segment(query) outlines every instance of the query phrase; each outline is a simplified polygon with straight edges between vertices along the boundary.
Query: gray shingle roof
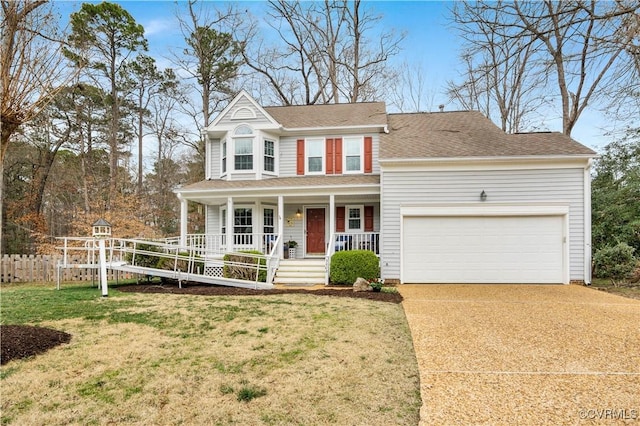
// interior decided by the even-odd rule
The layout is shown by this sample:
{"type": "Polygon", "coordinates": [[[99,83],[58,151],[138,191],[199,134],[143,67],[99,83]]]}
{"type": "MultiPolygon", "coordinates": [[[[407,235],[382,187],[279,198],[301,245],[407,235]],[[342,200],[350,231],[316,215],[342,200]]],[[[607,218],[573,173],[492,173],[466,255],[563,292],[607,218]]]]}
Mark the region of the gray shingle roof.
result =
{"type": "Polygon", "coordinates": [[[390,159],[472,157],[560,155],[595,155],[595,152],[561,133],[544,133],[508,134],[504,132],[478,111],[460,111],[458,112],[445,112],[402,114],[392,114],[388,115],[389,133],[381,135],[380,150],[380,159],[390,159]]]}
{"type": "Polygon", "coordinates": [[[340,104],[294,106],[266,107],[263,109],[270,114],[274,119],[286,128],[303,128],[361,126],[367,126],[376,125],[383,126],[387,124],[386,106],[384,102],[372,102],[368,103],[340,104]]]}

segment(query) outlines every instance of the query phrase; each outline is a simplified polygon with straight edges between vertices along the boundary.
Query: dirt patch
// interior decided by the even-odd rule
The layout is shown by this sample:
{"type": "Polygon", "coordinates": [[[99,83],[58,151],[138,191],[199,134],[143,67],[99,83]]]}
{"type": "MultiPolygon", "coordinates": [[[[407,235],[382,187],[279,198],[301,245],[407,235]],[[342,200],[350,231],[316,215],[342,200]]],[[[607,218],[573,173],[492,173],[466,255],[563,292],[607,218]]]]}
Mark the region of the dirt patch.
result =
{"type": "Polygon", "coordinates": [[[0,364],[3,365],[14,359],[22,359],[46,352],[48,350],[64,343],[69,343],[72,336],[67,333],[51,329],[25,325],[0,325],[0,364]]]}
{"type": "Polygon", "coordinates": [[[230,287],[211,285],[184,285],[180,289],[177,285],[165,284],[136,284],[117,287],[119,291],[128,292],[155,293],[183,294],[213,296],[265,296],[285,294],[310,294],[320,296],[349,297],[354,298],[360,298],[377,301],[395,303],[401,303],[403,299],[399,293],[375,292],[355,292],[349,287],[326,287],[318,289],[282,288],[278,288],[270,290],[255,290],[243,288],[230,287]]]}
{"type": "Polygon", "coordinates": [[[640,285],[630,285],[615,287],[611,285],[603,286],[594,285],[592,288],[598,290],[621,296],[635,299],[640,300],[640,285]]]}

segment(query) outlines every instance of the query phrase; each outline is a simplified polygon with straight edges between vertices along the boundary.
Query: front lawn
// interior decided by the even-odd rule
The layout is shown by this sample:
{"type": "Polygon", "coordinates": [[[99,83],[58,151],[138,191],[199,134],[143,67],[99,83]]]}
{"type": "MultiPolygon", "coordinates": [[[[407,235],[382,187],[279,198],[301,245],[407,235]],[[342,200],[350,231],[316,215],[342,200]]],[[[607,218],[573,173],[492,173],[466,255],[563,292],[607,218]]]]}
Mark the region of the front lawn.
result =
{"type": "Polygon", "coordinates": [[[79,424],[400,424],[418,424],[420,401],[418,370],[407,322],[401,305],[361,299],[295,294],[263,296],[206,296],[124,293],[111,286],[108,298],[101,298],[99,290],[84,284],[67,284],[59,291],[44,285],[3,285],[1,292],[1,324],[27,324],[50,328],[71,334],[71,341],[32,358],[11,361],[0,368],[2,424],[58,425],[79,424]]]}

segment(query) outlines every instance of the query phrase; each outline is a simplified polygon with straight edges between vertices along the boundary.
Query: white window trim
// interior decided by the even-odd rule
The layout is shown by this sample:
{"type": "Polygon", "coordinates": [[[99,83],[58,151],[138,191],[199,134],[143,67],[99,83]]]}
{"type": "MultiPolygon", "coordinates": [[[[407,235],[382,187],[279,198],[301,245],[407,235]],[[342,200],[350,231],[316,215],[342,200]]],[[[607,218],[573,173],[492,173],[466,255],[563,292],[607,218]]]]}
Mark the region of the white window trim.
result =
{"type": "MultiPolygon", "coordinates": [[[[257,169],[256,152],[258,136],[258,132],[250,125],[246,123],[241,123],[233,129],[229,136],[231,143],[227,142],[227,162],[231,153],[232,160],[231,164],[233,172],[238,173],[255,173],[257,169]],[[252,169],[236,169],[235,157],[236,157],[236,139],[252,139],[252,169]],[[244,126],[250,128],[252,132],[251,134],[246,134],[236,135],[235,133],[237,129],[244,126]]],[[[227,173],[230,171],[229,163],[227,163],[227,173]]]]}
{"type": "Polygon", "coordinates": [[[235,221],[235,211],[239,209],[250,210],[251,212],[252,225],[251,226],[251,231],[250,235],[255,233],[255,223],[257,210],[255,205],[238,205],[234,204],[233,209],[233,233],[235,236],[235,226],[236,228],[235,221]]]}
{"type": "Polygon", "coordinates": [[[229,143],[226,138],[221,139],[220,146],[220,176],[223,177],[227,175],[229,171],[228,164],[229,143]],[[226,154],[224,147],[226,144],[226,154]]]}
{"type": "Polygon", "coordinates": [[[272,175],[277,176],[278,174],[278,142],[277,138],[266,137],[268,138],[261,138],[262,142],[262,156],[260,161],[260,165],[263,174],[272,175]],[[274,171],[267,171],[265,167],[265,147],[267,141],[273,142],[274,146],[274,152],[273,156],[274,162],[274,171]]]}
{"type": "Polygon", "coordinates": [[[364,173],[364,137],[362,136],[351,137],[352,136],[342,137],[342,174],[360,174],[364,173]],[[346,147],[348,139],[350,141],[355,141],[359,142],[360,148],[360,170],[347,170],[347,151],[346,147]]]}
{"type": "Polygon", "coordinates": [[[326,143],[324,138],[306,138],[305,141],[305,175],[322,175],[326,174],[326,143]],[[321,159],[321,171],[309,171],[309,151],[308,146],[310,142],[319,142],[322,148],[321,159]]]}
{"type": "Polygon", "coordinates": [[[345,205],[345,233],[364,233],[364,205],[345,205]],[[356,229],[354,228],[350,228],[349,223],[349,209],[358,209],[360,212],[360,228],[356,229]]]}
{"type": "Polygon", "coordinates": [[[273,210],[273,226],[272,224],[273,229],[274,229],[272,233],[277,233],[277,208],[276,206],[268,205],[263,205],[261,211],[262,209],[261,222],[261,232],[265,233],[264,229],[266,225],[265,222],[266,214],[266,210],[273,210]]]}

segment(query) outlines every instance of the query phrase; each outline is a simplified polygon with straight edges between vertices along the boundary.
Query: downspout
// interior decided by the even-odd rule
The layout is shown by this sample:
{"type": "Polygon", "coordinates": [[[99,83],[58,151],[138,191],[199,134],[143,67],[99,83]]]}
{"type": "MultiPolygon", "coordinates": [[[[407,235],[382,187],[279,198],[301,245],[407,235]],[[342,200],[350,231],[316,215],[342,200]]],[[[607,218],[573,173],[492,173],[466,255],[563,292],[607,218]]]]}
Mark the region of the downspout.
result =
{"type": "Polygon", "coordinates": [[[584,251],[584,257],[585,261],[584,268],[584,281],[585,285],[591,285],[592,279],[591,272],[592,274],[592,226],[591,203],[591,178],[590,171],[593,159],[589,159],[584,170],[584,251]]]}

